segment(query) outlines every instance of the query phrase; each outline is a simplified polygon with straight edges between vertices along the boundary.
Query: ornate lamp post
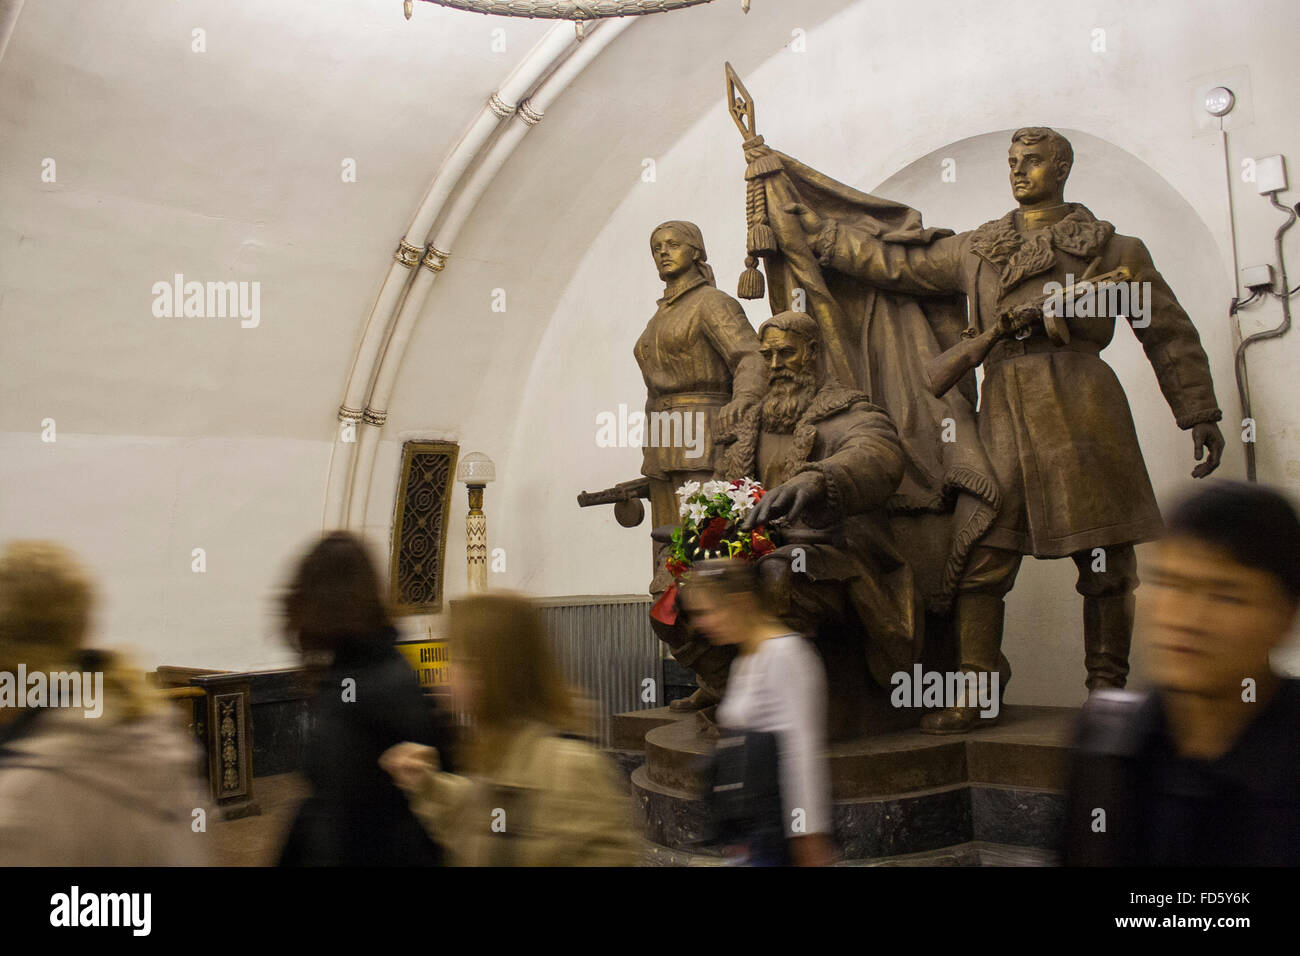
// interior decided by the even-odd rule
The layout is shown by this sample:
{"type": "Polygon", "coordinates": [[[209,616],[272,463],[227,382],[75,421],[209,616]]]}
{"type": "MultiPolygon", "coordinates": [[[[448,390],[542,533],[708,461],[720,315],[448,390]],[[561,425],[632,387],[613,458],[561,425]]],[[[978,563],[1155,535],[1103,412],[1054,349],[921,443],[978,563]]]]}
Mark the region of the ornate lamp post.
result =
{"type": "Polygon", "coordinates": [[[481,592],[487,589],[487,554],[486,517],[482,509],[485,486],[495,479],[495,464],[483,453],[473,452],[461,459],[456,471],[456,479],[467,485],[469,509],[466,522],[466,552],[468,587],[471,592],[481,592]]]}

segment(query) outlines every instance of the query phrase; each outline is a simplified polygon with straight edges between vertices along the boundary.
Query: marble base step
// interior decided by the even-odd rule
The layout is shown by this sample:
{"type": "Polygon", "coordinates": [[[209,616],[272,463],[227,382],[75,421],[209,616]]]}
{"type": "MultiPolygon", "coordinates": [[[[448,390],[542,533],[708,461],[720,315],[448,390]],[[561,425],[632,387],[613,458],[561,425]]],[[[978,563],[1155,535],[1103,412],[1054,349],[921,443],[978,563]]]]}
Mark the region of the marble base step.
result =
{"type": "MultiPolygon", "coordinates": [[[[980,867],[985,866],[1008,867],[1042,867],[1059,865],[1055,854],[1045,850],[977,841],[972,841],[937,850],[882,858],[855,860],[839,860],[835,866],[892,867],[980,867]]],[[[670,867],[724,867],[729,864],[721,857],[699,854],[653,845],[647,852],[643,865],[670,867]]]]}
{"type": "Polygon", "coordinates": [[[673,711],[666,706],[615,714],[612,718],[610,747],[617,750],[643,750],[645,735],[650,731],[662,726],[682,721],[697,721],[694,713],[681,713],[673,711]]]}
{"type": "MultiPolygon", "coordinates": [[[[830,755],[836,841],[845,860],[873,860],[934,851],[974,842],[1049,850],[1054,845],[1064,807],[1063,790],[1068,743],[1076,709],[1007,706],[999,724],[964,735],[932,736],[910,729],[832,745],[830,755]]],[[[708,856],[700,845],[709,824],[699,794],[714,744],[694,715],[642,717],[645,721],[663,720],[645,733],[645,763],[631,773],[631,787],[649,839],[667,849],[708,856]]]]}

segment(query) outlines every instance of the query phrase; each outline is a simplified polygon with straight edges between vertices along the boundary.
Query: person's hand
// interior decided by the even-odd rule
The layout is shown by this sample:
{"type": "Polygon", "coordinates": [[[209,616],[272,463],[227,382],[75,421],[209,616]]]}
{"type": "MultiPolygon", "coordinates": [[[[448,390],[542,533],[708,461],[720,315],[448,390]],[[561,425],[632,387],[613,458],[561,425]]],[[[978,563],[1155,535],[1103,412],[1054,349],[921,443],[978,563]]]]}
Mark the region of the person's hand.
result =
{"type": "Polygon", "coordinates": [[[816,237],[821,231],[825,223],[817,214],[807,207],[799,203],[792,203],[783,207],[784,211],[797,219],[802,229],[809,238],[816,237]]]}
{"type": "Polygon", "coordinates": [[[1193,426],[1192,433],[1195,460],[1201,461],[1191,473],[1194,478],[1206,477],[1218,467],[1225,444],[1223,436],[1217,423],[1205,422],[1193,426]]]}
{"type": "Polygon", "coordinates": [[[737,429],[746,413],[755,403],[754,399],[745,397],[736,399],[721,408],[718,419],[718,429],[720,433],[725,434],[732,433],[737,429]]]}
{"type": "Polygon", "coordinates": [[[790,838],[789,843],[790,855],[794,866],[830,866],[834,861],[834,852],[830,841],[826,834],[817,833],[790,838]]]}
{"type": "Polygon", "coordinates": [[[746,532],[762,524],[793,522],[805,509],[821,500],[826,492],[825,479],[818,471],[807,471],[798,474],[769,491],[764,496],[752,510],[740,527],[746,532]]]}
{"type": "Polygon", "coordinates": [[[411,742],[402,742],[391,747],[379,757],[379,766],[388,773],[398,787],[407,790],[416,789],[427,772],[439,770],[440,765],[438,752],[435,748],[411,742]]]}

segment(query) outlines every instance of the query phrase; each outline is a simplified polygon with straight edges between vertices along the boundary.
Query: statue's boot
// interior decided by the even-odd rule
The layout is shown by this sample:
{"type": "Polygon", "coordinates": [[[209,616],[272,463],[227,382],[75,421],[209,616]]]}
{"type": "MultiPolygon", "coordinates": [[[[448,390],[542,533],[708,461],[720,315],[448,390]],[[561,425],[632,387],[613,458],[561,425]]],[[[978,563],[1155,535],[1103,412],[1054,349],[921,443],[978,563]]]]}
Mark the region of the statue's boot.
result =
{"type": "Polygon", "coordinates": [[[668,706],[671,711],[678,712],[696,712],[715,706],[721,699],[721,695],[715,690],[701,684],[690,696],[670,702],[668,706]]]}
{"type": "Polygon", "coordinates": [[[1000,652],[1004,614],[1004,603],[1001,595],[982,593],[961,593],[956,597],[954,609],[954,626],[961,658],[960,670],[965,673],[988,674],[996,671],[999,676],[999,706],[997,715],[982,717],[979,702],[957,701],[955,706],[927,714],[922,718],[920,729],[924,733],[940,735],[964,733],[977,728],[993,726],[999,721],[1001,710],[1001,699],[1011,675],[1010,663],[1000,652]]]}
{"type": "Polygon", "coordinates": [[[691,634],[683,624],[667,625],[651,617],[652,630],[666,644],[675,660],[695,673],[698,689],[690,697],[669,703],[670,710],[688,712],[714,705],[721,700],[734,652],[732,648],[714,645],[699,635],[691,634]]]}
{"type": "Polygon", "coordinates": [[[709,706],[695,712],[699,733],[707,738],[716,739],[720,737],[721,733],[716,714],[716,706],[709,706]]]}
{"type": "Polygon", "coordinates": [[[1130,591],[1121,594],[1084,598],[1084,623],[1085,665],[1088,673],[1086,685],[1090,692],[1100,688],[1124,688],[1127,680],[1134,611],[1134,594],[1130,591]]]}

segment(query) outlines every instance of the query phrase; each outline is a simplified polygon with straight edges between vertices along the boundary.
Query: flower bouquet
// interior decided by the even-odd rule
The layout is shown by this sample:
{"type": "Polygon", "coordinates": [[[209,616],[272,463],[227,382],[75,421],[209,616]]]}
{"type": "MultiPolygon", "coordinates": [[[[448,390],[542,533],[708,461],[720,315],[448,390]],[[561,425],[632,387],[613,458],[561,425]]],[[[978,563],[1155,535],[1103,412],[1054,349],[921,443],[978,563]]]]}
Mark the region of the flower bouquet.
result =
{"type": "Polygon", "coordinates": [[[675,624],[677,617],[677,583],[695,562],[715,558],[728,558],[750,561],[774,551],[776,546],[762,525],[746,532],[740,526],[766,492],[760,483],[747,477],[730,481],[687,482],[677,490],[683,524],[674,530],[665,566],[675,580],[651,610],[651,615],[666,624],[675,624]]]}

